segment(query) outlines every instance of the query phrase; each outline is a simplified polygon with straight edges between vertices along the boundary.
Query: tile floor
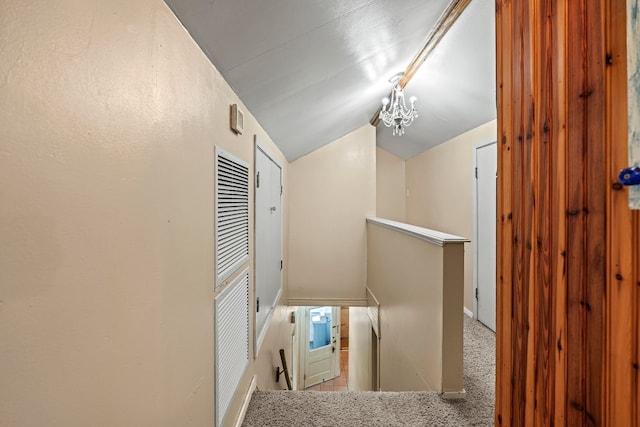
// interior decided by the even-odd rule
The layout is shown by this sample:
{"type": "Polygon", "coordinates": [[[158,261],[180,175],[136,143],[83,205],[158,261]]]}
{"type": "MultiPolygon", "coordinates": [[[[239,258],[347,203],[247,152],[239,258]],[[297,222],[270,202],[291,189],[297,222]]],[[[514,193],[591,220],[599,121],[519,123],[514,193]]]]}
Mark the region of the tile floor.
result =
{"type": "Polygon", "coordinates": [[[342,374],[338,377],[328,381],[312,386],[306,389],[310,391],[348,391],[348,349],[342,349],[340,353],[340,372],[342,374]]]}

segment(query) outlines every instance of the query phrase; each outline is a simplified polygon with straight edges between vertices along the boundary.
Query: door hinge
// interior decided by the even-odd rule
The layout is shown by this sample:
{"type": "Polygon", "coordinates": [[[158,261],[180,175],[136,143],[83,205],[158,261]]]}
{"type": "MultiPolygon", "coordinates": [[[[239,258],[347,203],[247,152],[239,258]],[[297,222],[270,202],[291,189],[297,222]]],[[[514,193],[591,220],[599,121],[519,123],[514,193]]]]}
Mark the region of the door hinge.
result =
{"type": "Polygon", "coordinates": [[[257,306],[256,312],[259,312],[260,306],[260,299],[261,298],[257,297],[256,308],[257,306]]]}
{"type": "Polygon", "coordinates": [[[280,263],[280,270],[284,269],[283,268],[283,260],[281,260],[280,263]]]}
{"type": "Polygon", "coordinates": [[[477,180],[478,176],[478,169],[479,168],[475,167],[475,177],[477,180]]]}
{"type": "Polygon", "coordinates": [[[478,299],[478,289],[476,286],[475,293],[475,298],[478,299]]]}
{"type": "Polygon", "coordinates": [[[282,196],[283,192],[283,185],[281,185],[281,191],[280,193],[282,196]]]}
{"type": "Polygon", "coordinates": [[[260,172],[257,172],[256,179],[256,188],[259,188],[260,184],[260,172]]]}

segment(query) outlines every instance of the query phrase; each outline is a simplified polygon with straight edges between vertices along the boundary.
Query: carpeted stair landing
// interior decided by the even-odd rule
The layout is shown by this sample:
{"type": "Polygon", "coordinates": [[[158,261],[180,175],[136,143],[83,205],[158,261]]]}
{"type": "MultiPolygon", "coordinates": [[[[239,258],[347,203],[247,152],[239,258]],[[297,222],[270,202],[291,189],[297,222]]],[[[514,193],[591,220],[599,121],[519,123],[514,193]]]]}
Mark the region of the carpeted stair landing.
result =
{"type": "Polygon", "coordinates": [[[467,415],[477,418],[478,413],[467,413],[461,406],[465,406],[466,401],[444,401],[437,393],[421,392],[328,392],[306,391],[300,392],[278,391],[256,391],[253,395],[243,426],[248,427],[267,426],[271,427],[308,426],[363,426],[374,427],[413,426],[452,426],[485,425],[488,420],[469,419],[467,415]]]}
{"type": "Polygon", "coordinates": [[[359,426],[378,427],[413,426],[417,427],[434,426],[458,427],[463,426],[493,426],[495,390],[495,334],[476,321],[465,316],[464,325],[464,377],[466,393],[466,400],[442,400],[436,392],[382,392],[254,391],[242,426],[246,427],[334,426],[355,427],[359,426]]]}

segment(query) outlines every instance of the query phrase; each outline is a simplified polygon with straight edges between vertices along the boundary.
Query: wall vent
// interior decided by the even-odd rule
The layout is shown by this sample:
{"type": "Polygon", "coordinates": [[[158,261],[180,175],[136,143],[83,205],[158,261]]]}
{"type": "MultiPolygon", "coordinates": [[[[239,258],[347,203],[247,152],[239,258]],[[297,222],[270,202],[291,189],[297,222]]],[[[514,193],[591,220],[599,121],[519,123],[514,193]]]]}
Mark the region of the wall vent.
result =
{"type": "Polygon", "coordinates": [[[230,404],[249,363],[249,270],[247,269],[215,298],[215,399],[216,425],[221,426],[230,404]]]}
{"type": "Polygon", "coordinates": [[[249,260],[249,169],[248,164],[219,149],[216,149],[216,181],[215,216],[216,246],[215,250],[216,262],[216,288],[221,285],[236,271],[249,260]]]}

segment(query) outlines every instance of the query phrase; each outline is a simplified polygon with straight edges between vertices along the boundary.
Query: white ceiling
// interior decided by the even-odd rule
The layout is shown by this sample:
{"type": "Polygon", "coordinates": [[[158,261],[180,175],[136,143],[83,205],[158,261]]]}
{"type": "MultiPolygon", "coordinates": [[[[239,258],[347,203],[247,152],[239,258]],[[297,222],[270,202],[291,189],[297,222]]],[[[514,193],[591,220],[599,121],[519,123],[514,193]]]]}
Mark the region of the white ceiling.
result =
{"type": "MultiPolygon", "coordinates": [[[[405,69],[424,44],[431,29],[447,6],[449,0],[201,0],[165,0],[195,40],[288,159],[292,161],[368,123],[377,110],[381,99],[390,91],[389,77],[405,69]]],[[[473,0],[434,52],[406,87],[408,96],[417,95],[420,116],[401,138],[392,136],[391,130],[380,123],[377,130],[377,145],[400,157],[406,159],[496,117],[495,96],[495,63],[494,0],[473,0]]]]}

